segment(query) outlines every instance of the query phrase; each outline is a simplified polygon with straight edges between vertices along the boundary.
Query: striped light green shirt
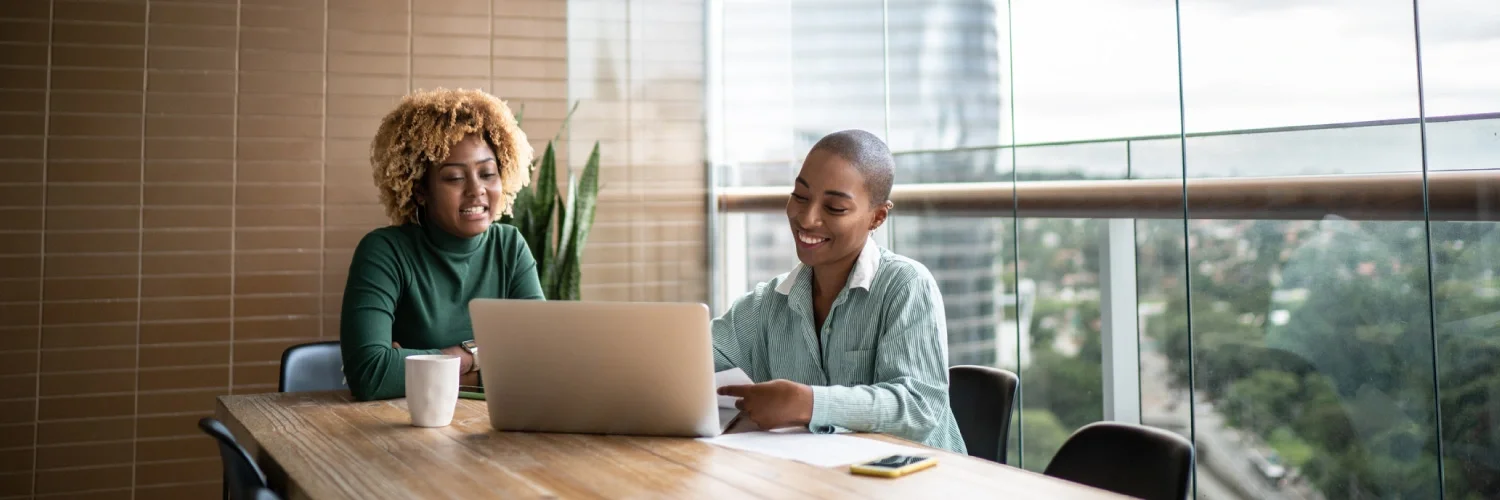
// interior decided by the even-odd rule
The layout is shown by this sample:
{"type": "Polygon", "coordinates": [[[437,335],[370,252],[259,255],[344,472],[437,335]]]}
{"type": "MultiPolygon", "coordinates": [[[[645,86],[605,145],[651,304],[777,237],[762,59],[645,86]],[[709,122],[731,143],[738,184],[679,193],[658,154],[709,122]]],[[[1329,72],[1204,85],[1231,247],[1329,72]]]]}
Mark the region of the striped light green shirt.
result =
{"type": "Polygon", "coordinates": [[[845,286],[834,301],[819,336],[813,325],[811,268],[799,264],[792,271],[761,284],[734,303],[726,313],[712,322],[716,371],[739,366],[756,382],[785,379],[813,386],[813,408],[809,431],[820,433],[847,431],[884,433],[963,454],[966,450],[949,404],[947,368],[947,341],[943,303],[935,280],[923,265],[884,249],[870,240],[861,252],[845,286]]]}

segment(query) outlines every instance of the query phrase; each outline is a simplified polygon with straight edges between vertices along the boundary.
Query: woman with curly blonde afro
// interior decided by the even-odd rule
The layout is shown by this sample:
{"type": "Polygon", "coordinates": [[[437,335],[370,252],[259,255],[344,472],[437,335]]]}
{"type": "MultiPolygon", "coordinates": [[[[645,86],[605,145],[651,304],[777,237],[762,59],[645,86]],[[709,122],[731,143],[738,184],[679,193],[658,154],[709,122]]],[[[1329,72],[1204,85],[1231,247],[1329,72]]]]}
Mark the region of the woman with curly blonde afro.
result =
{"type": "Polygon", "coordinates": [[[477,298],[543,299],[535,263],[523,238],[514,227],[494,222],[509,212],[519,190],[529,182],[533,151],[507,104],[482,90],[439,90],[411,92],[383,120],[370,147],[374,181],[392,225],[370,231],[357,246],[348,273],[341,314],[340,337],[346,380],[355,398],[362,400],[387,399],[405,395],[404,357],[419,354],[449,354],[461,357],[460,384],[480,385],[467,303],[477,298]]]}

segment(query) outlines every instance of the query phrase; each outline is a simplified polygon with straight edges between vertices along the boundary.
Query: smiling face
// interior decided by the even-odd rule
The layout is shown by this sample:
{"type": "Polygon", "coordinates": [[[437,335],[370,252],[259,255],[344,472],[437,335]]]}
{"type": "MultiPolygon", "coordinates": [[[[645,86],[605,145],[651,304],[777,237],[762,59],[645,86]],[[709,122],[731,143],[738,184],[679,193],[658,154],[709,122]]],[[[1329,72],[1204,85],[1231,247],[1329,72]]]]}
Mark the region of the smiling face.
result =
{"type": "Polygon", "coordinates": [[[448,158],[428,169],[424,185],[417,192],[418,202],[423,207],[424,223],[434,224],[448,233],[463,238],[470,238],[484,233],[495,219],[495,209],[502,204],[501,178],[493,150],[476,134],[471,134],[450,148],[448,158]]]}
{"type": "Polygon", "coordinates": [[[851,266],[863,248],[870,232],[879,227],[888,215],[890,204],[887,200],[874,201],[868,189],[868,184],[859,170],[844,158],[821,149],[816,149],[809,153],[796,180],[786,208],[790,226],[796,241],[798,258],[805,265],[816,268],[820,266],[838,263],[851,266]]]}

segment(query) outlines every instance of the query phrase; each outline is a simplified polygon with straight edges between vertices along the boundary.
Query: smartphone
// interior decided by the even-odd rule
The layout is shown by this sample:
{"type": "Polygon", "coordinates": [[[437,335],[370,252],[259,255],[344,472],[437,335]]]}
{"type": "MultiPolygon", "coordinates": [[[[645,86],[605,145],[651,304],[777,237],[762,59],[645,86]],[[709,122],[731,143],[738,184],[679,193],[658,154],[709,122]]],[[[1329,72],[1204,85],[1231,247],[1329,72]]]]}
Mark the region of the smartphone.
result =
{"type": "Polygon", "coordinates": [[[851,473],[884,477],[898,477],[926,469],[936,465],[937,461],[935,457],[925,456],[892,455],[878,460],[860,464],[851,465],[851,473]]]}

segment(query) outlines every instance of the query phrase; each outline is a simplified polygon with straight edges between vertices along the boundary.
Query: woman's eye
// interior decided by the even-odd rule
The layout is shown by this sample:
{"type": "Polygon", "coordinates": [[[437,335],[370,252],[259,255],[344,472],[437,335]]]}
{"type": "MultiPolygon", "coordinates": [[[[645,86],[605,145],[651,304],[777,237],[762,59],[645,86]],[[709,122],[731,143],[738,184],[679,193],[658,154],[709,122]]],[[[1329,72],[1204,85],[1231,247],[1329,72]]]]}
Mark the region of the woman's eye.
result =
{"type": "Polygon", "coordinates": [[[790,195],[793,199],[799,202],[806,202],[807,198],[797,194],[794,193],[790,195]]]}
{"type": "Polygon", "coordinates": [[[485,172],[480,174],[480,177],[484,179],[490,179],[496,177],[498,174],[495,172],[485,172]]]}
{"type": "Polygon", "coordinates": [[[464,178],[462,177],[450,177],[443,179],[447,182],[460,182],[464,180],[464,178]]]}

